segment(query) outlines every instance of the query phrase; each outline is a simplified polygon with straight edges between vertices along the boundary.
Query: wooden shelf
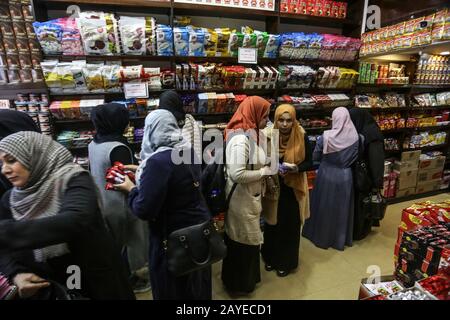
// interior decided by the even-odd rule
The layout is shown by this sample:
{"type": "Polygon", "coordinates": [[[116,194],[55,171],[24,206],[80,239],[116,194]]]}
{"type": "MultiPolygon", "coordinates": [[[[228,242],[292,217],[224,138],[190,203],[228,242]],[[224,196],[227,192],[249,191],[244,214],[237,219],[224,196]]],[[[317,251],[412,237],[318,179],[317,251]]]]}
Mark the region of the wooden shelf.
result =
{"type": "Polygon", "coordinates": [[[44,55],[44,58],[51,60],[57,59],[62,61],[85,60],[105,61],[124,60],[149,61],[166,61],[170,62],[172,57],[168,56],[160,56],[138,55],[44,55]]]}
{"type": "Polygon", "coordinates": [[[375,84],[364,84],[358,83],[356,86],[356,87],[360,92],[360,89],[364,90],[365,89],[384,90],[390,90],[407,89],[411,89],[412,87],[412,85],[408,84],[395,84],[389,85],[383,84],[379,85],[375,84]]]}
{"type": "Polygon", "coordinates": [[[448,189],[441,189],[443,190],[438,190],[420,194],[416,194],[403,197],[392,198],[388,198],[386,199],[388,204],[394,204],[407,201],[415,200],[421,198],[429,197],[441,194],[450,192],[450,190],[448,189]]]}
{"type": "Polygon", "coordinates": [[[385,56],[394,55],[415,55],[421,52],[433,54],[437,54],[443,51],[448,51],[450,47],[450,41],[444,41],[415,47],[389,51],[390,52],[383,52],[365,55],[360,57],[360,60],[363,61],[373,59],[382,59],[389,58],[385,56]]]}
{"type": "Polygon", "coordinates": [[[47,88],[45,83],[29,83],[25,84],[12,84],[0,85],[0,98],[3,99],[14,100],[17,98],[17,94],[27,94],[47,93],[47,88]]]}

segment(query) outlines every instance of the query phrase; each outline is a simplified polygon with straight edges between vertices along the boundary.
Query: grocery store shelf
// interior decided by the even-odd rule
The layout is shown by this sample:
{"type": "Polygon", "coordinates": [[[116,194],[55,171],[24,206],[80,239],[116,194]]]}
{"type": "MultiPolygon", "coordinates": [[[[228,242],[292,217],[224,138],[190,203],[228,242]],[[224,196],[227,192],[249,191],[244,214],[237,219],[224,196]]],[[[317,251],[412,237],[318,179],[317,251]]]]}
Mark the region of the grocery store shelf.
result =
{"type": "Polygon", "coordinates": [[[285,64],[304,65],[325,66],[351,66],[359,62],[354,60],[350,61],[344,61],[338,60],[340,61],[330,60],[324,60],[302,59],[290,59],[281,57],[277,59],[282,63],[285,64]]]}
{"type": "MultiPolygon", "coordinates": [[[[68,119],[66,120],[57,120],[53,121],[53,124],[58,125],[65,125],[84,124],[91,124],[92,126],[92,121],[89,119],[68,119]]],[[[128,120],[133,121],[145,120],[146,116],[140,116],[138,117],[133,117],[128,120]]]]}
{"type": "Polygon", "coordinates": [[[325,127],[316,127],[304,128],[306,132],[322,132],[326,130],[330,130],[332,128],[329,126],[325,127]]]}
{"type": "Polygon", "coordinates": [[[45,83],[29,83],[27,84],[12,84],[0,85],[0,98],[3,99],[14,100],[17,98],[17,94],[47,93],[47,88],[45,83]]]}
{"type": "Polygon", "coordinates": [[[415,55],[420,53],[420,52],[432,54],[438,54],[441,52],[450,50],[450,41],[443,41],[436,43],[409,48],[394,50],[387,52],[377,53],[365,55],[360,57],[360,60],[363,61],[373,59],[371,60],[379,59],[383,60],[384,59],[389,59],[389,55],[415,55]]]}
{"type": "Polygon", "coordinates": [[[384,134],[388,134],[406,132],[414,132],[421,131],[442,130],[447,131],[450,129],[450,125],[444,125],[442,126],[431,126],[423,127],[405,128],[401,128],[385,130],[380,131],[384,134]]]}
{"type": "Polygon", "coordinates": [[[444,89],[442,90],[450,89],[450,85],[431,85],[409,84],[393,84],[389,85],[385,84],[380,85],[376,84],[360,84],[360,83],[356,85],[356,87],[359,91],[367,89],[382,90],[396,90],[400,89],[425,90],[439,90],[444,89]]]}
{"type": "Polygon", "coordinates": [[[345,93],[349,92],[353,90],[352,88],[321,88],[312,87],[308,88],[281,88],[279,89],[280,93],[291,93],[295,92],[308,93],[345,93]]]}
{"type": "Polygon", "coordinates": [[[450,190],[448,189],[441,189],[443,190],[438,190],[420,194],[416,194],[403,197],[393,198],[388,198],[386,199],[388,204],[394,204],[407,201],[415,200],[421,198],[429,197],[441,194],[450,192],[450,190]]]}
{"type": "Polygon", "coordinates": [[[62,61],[85,60],[107,61],[122,60],[150,61],[166,61],[170,62],[171,57],[165,56],[161,56],[139,55],[44,55],[44,59],[53,60],[57,59],[62,61]]]}
{"type": "Polygon", "coordinates": [[[402,150],[404,151],[415,151],[420,150],[424,152],[432,151],[441,149],[447,147],[448,147],[448,143],[443,144],[431,146],[427,146],[418,148],[409,149],[411,148],[405,149],[402,150]]]}

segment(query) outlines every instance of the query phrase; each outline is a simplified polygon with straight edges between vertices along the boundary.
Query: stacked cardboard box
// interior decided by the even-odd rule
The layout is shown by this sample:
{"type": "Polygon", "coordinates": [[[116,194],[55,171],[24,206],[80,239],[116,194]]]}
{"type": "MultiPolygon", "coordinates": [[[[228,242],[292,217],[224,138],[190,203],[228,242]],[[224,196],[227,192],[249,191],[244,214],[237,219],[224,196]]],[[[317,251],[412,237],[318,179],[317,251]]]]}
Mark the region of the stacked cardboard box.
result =
{"type": "Polygon", "coordinates": [[[432,191],[440,189],[441,185],[444,167],[446,158],[444,156],[440,156],[430,157],[426,155],[422,155],[419,161],[419,168],[417,178],[417,182],[416,193],[418,194],[432,191]]]}
{"type": "Polygon", "coordinates": [[[398,176],[396,197],[401,197],[414,194],[416,193],[417,177],[420,157],[421,151],[412,151],[408,152],[403,152],[401,157],[401,161],[394,161],[394,171],[398,176]]]}

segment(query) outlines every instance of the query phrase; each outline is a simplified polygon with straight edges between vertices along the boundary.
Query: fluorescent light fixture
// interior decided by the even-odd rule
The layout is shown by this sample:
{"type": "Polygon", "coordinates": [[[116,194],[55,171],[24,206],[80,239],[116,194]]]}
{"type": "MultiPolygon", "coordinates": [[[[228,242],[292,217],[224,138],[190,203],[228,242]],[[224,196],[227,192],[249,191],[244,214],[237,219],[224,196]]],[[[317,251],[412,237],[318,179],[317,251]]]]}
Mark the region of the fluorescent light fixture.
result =
{"type": "Polygon", "coordinates": [[[450,51],[443,51],[445,52],[441,52],[440,55],[450,55],[450,51]]]}

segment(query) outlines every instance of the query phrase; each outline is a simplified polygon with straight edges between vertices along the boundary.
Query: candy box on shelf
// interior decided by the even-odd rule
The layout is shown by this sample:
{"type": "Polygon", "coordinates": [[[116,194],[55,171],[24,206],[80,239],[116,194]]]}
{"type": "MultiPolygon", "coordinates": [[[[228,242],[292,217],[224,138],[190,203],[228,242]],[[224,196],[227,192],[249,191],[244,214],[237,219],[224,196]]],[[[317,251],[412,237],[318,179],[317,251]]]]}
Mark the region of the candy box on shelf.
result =
{"type": "Polygon", "coordinates": [[[408,288],[394,293],[387,296],[388,301],[389,300],[437,300],[437,298],[435,297],[427,291],[423,290],[420,286],[415,285],[414,287],[408,288]]]}
{"type": "Polygon", "coordinates": [[[387,296],[388,295],[398,291],[403,290],[403,288],[400,283],[395,280],[393,275],[388,275],[379,277],[379,281],[375,282],[368,278],[365,278],[361,280],[359,295],[358,299],[365,299],[379,295],[387,296]]]}
{"type": "Polygon", "coordinates": [[[435,275],[430,277],[429,277],[422,280],[418,281],[417,285],[424,290],[428,292],[440,300],[450,300],[450,295],[449,297],[450,289],[450,281],[449,277],[442,275],[435,275]]]}

